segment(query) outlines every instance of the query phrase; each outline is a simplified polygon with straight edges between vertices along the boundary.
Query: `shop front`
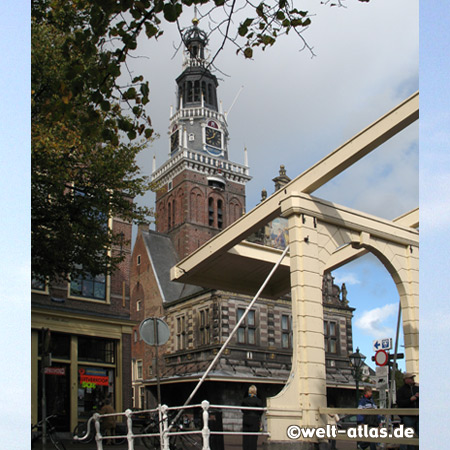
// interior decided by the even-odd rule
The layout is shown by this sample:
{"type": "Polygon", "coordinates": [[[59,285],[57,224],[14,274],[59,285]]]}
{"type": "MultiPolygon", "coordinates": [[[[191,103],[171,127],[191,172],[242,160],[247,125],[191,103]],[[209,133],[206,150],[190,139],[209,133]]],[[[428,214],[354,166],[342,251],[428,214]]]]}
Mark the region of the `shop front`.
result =
{"type": "Polygon", "coordinates": [[[129,321],[108,320],[99,318],[95,320],[83,318],[72,314],[67,314],[32,310],[32,423],[36,423],[42,417],[43,405],[42,398],[45,391],[45,415],[58,415],[55,423],[59,431],[71,432],[79,422],[85,421],[109,399],[116,411],[122,411],[127,397],[131,398],[129,368],[123,366],[124,352],[130,352],[129,345],[132,327],[129,321]],[[51,359],[42,356],[46,344],[51,359]],[[45,333],[41,330],[48,330],[48,342],[45,342],[45,333]]]}

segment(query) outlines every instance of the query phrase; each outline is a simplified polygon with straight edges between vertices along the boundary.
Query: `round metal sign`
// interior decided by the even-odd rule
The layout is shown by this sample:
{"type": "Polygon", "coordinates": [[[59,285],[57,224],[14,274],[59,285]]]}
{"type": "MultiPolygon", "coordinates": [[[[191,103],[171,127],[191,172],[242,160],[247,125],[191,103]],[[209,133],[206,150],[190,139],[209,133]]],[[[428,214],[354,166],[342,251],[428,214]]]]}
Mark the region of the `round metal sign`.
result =
{"type": "Polygon", "coordinates": [[[375,361],[376,365],[381,366],[385,366],[388,362],[389,358],[388,353],[384,350],[378,350],[375,355],[375,361]]]}
{"type": "Polygon", "coordinates": [[[148,318],[141,322],[139,328],[139,332],[141,337],[147,344],[152,345],[160,346],[165,344],[168,340],[170,336],[169,326],[161,319],[157,318],[148,318]],[[157,325],[155,328],[155,321],[157,325]]]}

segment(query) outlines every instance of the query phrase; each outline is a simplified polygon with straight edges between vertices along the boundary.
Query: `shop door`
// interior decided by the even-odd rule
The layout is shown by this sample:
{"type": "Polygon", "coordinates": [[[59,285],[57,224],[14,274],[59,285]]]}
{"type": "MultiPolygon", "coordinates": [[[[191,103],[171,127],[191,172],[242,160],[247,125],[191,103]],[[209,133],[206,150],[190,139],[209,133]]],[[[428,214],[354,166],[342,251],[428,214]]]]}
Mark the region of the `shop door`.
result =
{"type": "MultiPolygon", "coordinates": [[[[45,376],[46,386],[46,416],[54,415],[58,416],[52,422],[58,431],[70,431],[70,365],[62,363],[54,363],[53,367],[47,367],[45,376]]],[[[40,421],[42,417],[42,373],[39,361],[39,380],[38,393],[39,405],[38,409],[40,421]]]]}

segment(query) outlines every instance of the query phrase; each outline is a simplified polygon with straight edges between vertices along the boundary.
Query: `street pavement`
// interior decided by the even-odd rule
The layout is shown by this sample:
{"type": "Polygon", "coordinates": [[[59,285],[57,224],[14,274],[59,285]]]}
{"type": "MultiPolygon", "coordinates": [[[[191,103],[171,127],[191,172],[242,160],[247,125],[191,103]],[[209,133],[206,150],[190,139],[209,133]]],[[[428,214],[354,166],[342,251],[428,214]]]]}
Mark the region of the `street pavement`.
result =
{"type": "MultiPolygon", "coordinates": [[[[224,436],[224,445],[223,449],[214,448],[214,446],[211,446],[211,450],[242,450],[242,438],[239,436],[224,436]]],[[[64,443],[66,450],[95,450],[97,449],[95,441],[87,444],[83,444],[79,442],[74,442],[68,439],[65,439],[61,441],[64,443]]],[[[337,444],[337,450],[356,450],[356,442],[347,442],[339,441],[337,444]]],[[[104,450],[127,450],[127,443],[116,445],[103,445],[104,450]]],[[[54,450],[52,443],[48,443],[44,449],[41,444],[38,444],[33,447],[33,450],[54,450]]],[[[267,441],[267,437],[263,436],[258,438],[258,450],[263,450],[263,444],[267,441]]],[[[137,439],[134,446],[134,450],[149,450],[137,439]]]]}

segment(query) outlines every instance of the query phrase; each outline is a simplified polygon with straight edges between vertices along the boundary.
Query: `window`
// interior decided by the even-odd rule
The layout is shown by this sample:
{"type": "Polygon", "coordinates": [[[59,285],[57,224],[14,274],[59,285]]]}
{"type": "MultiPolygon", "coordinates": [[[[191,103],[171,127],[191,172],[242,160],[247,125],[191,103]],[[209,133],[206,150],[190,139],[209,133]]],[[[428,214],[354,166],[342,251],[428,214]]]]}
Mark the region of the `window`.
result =
{"type": "Polygon", "coordinates": [[[292,348],[292,320],[290,316],[288,315],[284,315],[284,313],[281,317],[281,321],[282,341],[282,348],[289,349],[287,348],[292,348]]]}
{"type": "Polygon", "coordinates": [[[200,334],[200,345],[204,345],[209,344],[210,340],[210,331],[209,312],[209,308],[200,311],[200,322],[199,326],[200,334]]]}
{"type": "Polygon", "coordinates": [[[139,311],[141,310],[141,300],[138,300],[136,304],[136,310],[139,311]]]}
{"type": "Polygon", "coordinates": [[[222,229],[223,227],[223,204],[222,200],[218,200],[217,203],[217,221],[218,221],[217,225],[219,229],[222,229]]]}
{"type": "MultiPolygon", "coordinates": [[[[254,310],[250,310],[247,315],[243,322],[239,328],[237,333],[237,337],[238,343],[253,345],[257,344],[256,343],[256,314],[254,310]]],[[[241,308],[238,308],[237,315],[237,321],[239,321],[242,317],[244,315],[245,309],[241,308]]]]}
{"type": "Polygon", "coordinates": [[[213,198],[209,198],[208,203],[208,222],[209,226],[214,226],[214,202],[213,198]]]}
{"type": "Polygon", "coordinates": [[[143,364],[142,360],[138,360],[136,364],[137,374],[137,379],[142,379],[143,377],[143,364]]]}
{"type": "Polygon", "coordinates": [[[324,321],[324,331],[325,347],[325,351],[329,353],[338,354],[338,345],[337,347],[338,339],[337,328],[337,323],[333,321],[324,321]]]}
{"type": "Polygon", "coordinates": [[[139,405],[141,409],[145,409],[146,405],[145,404],[145,389],[144,387],[140,387],[139,389],[140,395],[140,405],[139,405]]]}
{"type": "Polygon", "coordinates": [[[176,350],[181,350],[185,349],[185,338],[186,334],[185,325],[185,316],[180,316],[176,318],[176,350]]]}
{"type": "Polygon", "coordinates": [[[79,336],[78,341],[78,359],[81,361],[98,362],[114,364],[115,362],[115,343],[113,340],[107,339],[79,336]]]}
{"type": "Polygon", "coordinates": [[[71,280],[70,285],[70,295],[75,296],[89,298],[99,300],[106,300],[106,275],[104,274],[93,276],[89,274],[84,275],[80,275],[76,276],[71,280]]]}
{"type": "Polygon", "coordinates": [[[31,288],[32,290],[45,291],[46,289],[46,285],[45,281],[41,281],[34,278],[32,278],[31,283],[31,288]]]}
{"type": "Polygon", "coordinates": [[[140,265],[141,263],[141,255],[137,255],[137,265],[140,265]]]}

